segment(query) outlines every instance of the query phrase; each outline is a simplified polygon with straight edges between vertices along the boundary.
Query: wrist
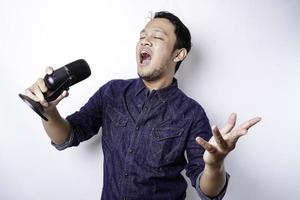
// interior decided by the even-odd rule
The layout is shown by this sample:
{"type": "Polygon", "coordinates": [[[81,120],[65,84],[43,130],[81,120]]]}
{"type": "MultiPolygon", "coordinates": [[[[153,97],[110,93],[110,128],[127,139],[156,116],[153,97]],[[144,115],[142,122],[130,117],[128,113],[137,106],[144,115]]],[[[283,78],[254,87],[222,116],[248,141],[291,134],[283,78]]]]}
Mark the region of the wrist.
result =
{"type": "Polygon", "coordinates": [[[205,163],[205,168],[207,168],[209,170],[223,170],[224,168],[224,160],[224,159],[217,162],[209,163],[205,163]]]}
{"type": "Polygon", "coordinates": [[[44,109],[48,119],[51,120],[55,120],[59,118],[60,116],[60,115],[56,107],[57,106],[52,106],[44,109]]]}
{"type": "Polygon", "coordinates": [[[226,172],[224,164],[214,165],[208,165],[206,164],[203,171],[203,176],[206,177],[210,177],[210,179],[217,179],[221,177],[225,177],[226,172]]]}

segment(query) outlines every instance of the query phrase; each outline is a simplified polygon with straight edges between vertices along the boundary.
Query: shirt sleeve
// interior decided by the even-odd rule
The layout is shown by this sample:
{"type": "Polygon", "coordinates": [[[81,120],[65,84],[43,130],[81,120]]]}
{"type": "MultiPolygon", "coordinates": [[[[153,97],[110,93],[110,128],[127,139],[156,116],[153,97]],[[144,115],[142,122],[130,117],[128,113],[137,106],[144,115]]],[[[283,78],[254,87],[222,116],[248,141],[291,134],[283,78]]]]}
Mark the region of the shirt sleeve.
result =
{"type": "Polygon", "coordinates": [[[74,146],[78,146],[82,142],[89,139],[98,133],[100,128],[102,125],[102,116],[103,104],[102,93],[103,87],[101,87],[88,101],[84,106],[80,108],[80,110],[68,116],[66,119],[69,123],[71,127],[71,132],[65,143],[58,145],[52,141],[51,143],[55,148],[59,150],[63,150],[69,147],[74,146]]]}
{"type": "Polygon", "coordinates": [[[71,130],[70,134],[69,136],[63,144],[56,144],[52,141],[51,140],[51,145],[53,145],[57,150],[61,151],[71,146],[72,146],[72,145],[74,138],[74,133],[72,129],[71,130]]]}
{"type": "Polygon", "coordinates": [[[200,186],[200,177],[202,176],[203,172],[201,172],[198,177],[196,183],[196,190],[201,200],[222,200],[226,192],[230,176],[226,171],[226,181],[224,186],[221,192],[215,197],[211,198],[207,196],[201,191],[200,186]]]}
{"type": "Polygon", "coordinates": [[[201,106],[195,113],[196,119],[194,119],[187,142],[186,151],[188,162],[185,168],[187,177],[189,177],[191,181],[192,186],[198,191],[199,197],[203,200],[218,200],[222,199],[225,194],[229,178],[228,173],[226,176],[226,184],[221,193],[216,197],[212,199],[204,195],[202,191],[200,191],[199,183],[199,179],[203,172],[205,164],[203,158],[204,153],[205,149],[198,144],[195,139],[199,136],[208,141],[212,137],[212,133],[210,124],[208,119],[204,111],[201,106]]]}

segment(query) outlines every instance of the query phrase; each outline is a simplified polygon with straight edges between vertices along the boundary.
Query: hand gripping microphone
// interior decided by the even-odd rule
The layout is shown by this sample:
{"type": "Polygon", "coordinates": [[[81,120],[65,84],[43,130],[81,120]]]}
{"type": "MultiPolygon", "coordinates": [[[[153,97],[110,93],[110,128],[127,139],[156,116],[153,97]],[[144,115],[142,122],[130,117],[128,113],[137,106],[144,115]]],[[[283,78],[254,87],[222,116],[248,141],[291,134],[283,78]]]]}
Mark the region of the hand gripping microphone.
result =
{"type": "MultiPolygon", "coordinates": [[[[85,79],[90,76],[91,72],[88,63],[83,59],[79,59],[64,66],[56,70],[51,74],[49,75],[45,75],[44,80],[45,84],[48,89],[47,93],[44,93],[45,99],[48,103],[54,100],[61,95],[62,92],[69,89],[69,87],[85,79]]],[[[40,103],[35,101],[31,99],[25,95],[21,94],[19,94],[20,98],[38,114],[45,120],[48,121],[48,119],[45,112],[43,107],[40,103]]]]}

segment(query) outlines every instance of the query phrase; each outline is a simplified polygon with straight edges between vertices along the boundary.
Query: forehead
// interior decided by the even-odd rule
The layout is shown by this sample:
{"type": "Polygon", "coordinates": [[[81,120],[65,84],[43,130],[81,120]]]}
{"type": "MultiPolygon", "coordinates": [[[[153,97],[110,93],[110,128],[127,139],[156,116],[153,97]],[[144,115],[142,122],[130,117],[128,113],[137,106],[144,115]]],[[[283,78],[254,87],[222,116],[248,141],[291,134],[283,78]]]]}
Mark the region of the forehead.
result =
{"type": "Polygon", "coordinates": [[[155,18],[150,21],[149,21],[141,32],[154,31],[162,32],[163,33],[167,35],[175,35],[175,28],[173,24],[167,19],[163,18],[155,18]]]}

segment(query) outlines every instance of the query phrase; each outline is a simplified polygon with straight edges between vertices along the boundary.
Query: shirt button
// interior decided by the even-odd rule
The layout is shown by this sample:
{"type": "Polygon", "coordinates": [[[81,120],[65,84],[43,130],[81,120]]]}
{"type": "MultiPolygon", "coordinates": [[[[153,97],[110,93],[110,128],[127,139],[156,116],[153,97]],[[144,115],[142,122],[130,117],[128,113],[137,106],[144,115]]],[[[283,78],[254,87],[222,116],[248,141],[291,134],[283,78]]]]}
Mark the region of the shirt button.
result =
{"type": "Polygon", "coordinates": [[[128,173],[126,172],[125,171],[124,176],[128,176],[128,173]]]}
{"type": "Polygon", "coordinates": [[[129,153],[133,153],[133,150],[131,149],[130,148],[129,153]]]}
{"type": "Polygon", "coordinates": [[[138,130],[139,130],[139,127],[137,125],[135,129],[138,130]]]}

